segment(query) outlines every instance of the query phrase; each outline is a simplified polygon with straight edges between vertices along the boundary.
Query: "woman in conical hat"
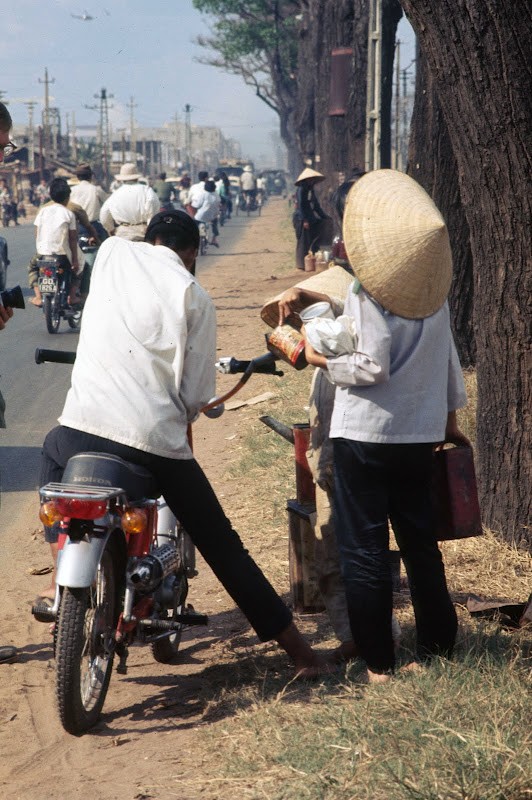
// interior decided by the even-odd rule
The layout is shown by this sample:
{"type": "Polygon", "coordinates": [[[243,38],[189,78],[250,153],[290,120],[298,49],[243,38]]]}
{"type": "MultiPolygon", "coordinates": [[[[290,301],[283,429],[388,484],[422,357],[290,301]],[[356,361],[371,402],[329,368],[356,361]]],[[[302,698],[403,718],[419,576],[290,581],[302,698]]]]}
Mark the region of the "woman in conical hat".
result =
{"type": "Polygon", "coordinates": [[[316,253],[321,244],[329,244],[326,238],[331,238],[331,221],[321,207],[314,191],[315,184],[325,180],[325,176],[313,169],[307,167],[300,174],[295,182],[296,188],[295,203],[296,209],[293,215],[293,223],[296,235],[296,268],[304,270],[304,259],[309,250],[316,253]]]}
{"type": "MultiPolygon", "coordinates": [[[[333,505],[333,468],[332,443],[328,437],[334,401],[335,386],[327,379],[324,370],[318,368],[313,373],[309,402],[310,439],[307,455],[308,463],[316,485],[316,517],[314,527],[315,565],[318,584],[330,622],[339,643],[335,653],[336,661],[347,661],[356,655],[350,627],[345,590],[341,575],[332,509],[333,505]]],[[[297,313],[312,304],[323,300],[330,303],[336,316],[342,314],[346,295],[355,277],[342,251],[338,248],[339,259],[335,258],[335,266],[314,275],[266,302],[261,312],[262,319],[273,327],[288,321],[296,327],[300,327],[301,321],[297,313]]],[[[353,170],[353,177],[339,186],[333,195],[332,201],[341,229],[346,197],[354,181],[364,174],[359,170],[353,170]]],[[[395,639],[401,634],[398,624],[394,618],[395,639]]]]}
{"type": "Polygon", "coordinates": [[[336,389],[330,432],[334,451],[336,528],[353,640],[358,653],[365,661],[370,682],[385,682],[396,668],[392,631],[392,584],[389,565],[389,521],[393,529],[409,579],[416,621],[418,660],[452,654],[457,628],[456,614],[448,592],[442,558],[435,538],[430,479],[433,447],[444,440],[464,445],[469,443],[456,424],[456,409],[466,404],[464,383],[450,328],[447,296],[451,279],[451,255],[446,227],[440,213],[426,192],[405,174],[390,170],[379,170],[364,175],[349,191],[343,223],[345,245],[356,279],[347,296],[344,312],[354,319],[358,337],[358,350],[350,355],[326,359],[306,343],[307,361],[326,370],[336,389]]]}

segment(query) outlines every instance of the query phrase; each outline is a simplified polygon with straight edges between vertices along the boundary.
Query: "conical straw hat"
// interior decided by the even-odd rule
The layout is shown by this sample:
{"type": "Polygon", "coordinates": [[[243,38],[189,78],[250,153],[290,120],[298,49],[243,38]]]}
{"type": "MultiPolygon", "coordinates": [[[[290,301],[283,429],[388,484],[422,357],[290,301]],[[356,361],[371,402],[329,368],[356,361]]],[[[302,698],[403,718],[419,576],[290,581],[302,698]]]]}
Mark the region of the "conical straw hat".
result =
{"type": "Polygon", "coordinates": [[[325,176],[322,174],[308,167],[303,170],[295,181],[295,185],[298,185],[302,182],[309,179],[313,179],[317,182],[325,181],[325,176]]]}
{"type": "MultiPolygon", "coordinates": [[[[311,291],[328,295],[333,299],[344,300],[348,289],[354,279],[353,275],[340,266],[333,266],[296,284],[295,287],[302,288],[311,291]]],[[[279,323],[279,312],[278,303],[283,293],[281,293],[266,302],[261,311],[261,319],[274,329],[279,323]]],[[[290,320],[294,327],[301,328],[301,321],[295,316],[290,320]]],[[[296,309],[296,312],[303,310],[307,304],[302,303],[300,308],[296,309]]]]}
{"type": "Polygon", "coordinates": [[[432,200],[422,187],[406,174],[392,170],[385,169],[369,172],[354,184],[347,197],[343,221],[343,236],[347,255],[356,276],[369,294],[388,311],[408,319],[422,319],[435,313],[445,302],[450,288],[452,273],[452,257],[447,229],[443,218],[432,200]]]}

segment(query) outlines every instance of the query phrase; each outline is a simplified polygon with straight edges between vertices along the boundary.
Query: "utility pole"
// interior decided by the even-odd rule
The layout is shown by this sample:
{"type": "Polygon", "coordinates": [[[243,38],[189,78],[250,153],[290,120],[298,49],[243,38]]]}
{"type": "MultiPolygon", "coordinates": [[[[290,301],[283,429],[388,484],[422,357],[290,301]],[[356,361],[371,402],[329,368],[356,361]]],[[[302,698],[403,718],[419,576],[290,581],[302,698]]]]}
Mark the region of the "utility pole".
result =
{"type": "Polygon", "coordinates": [[[400,48],[401,44],[400,40],[396,40],[396,51],[395,55],[396,67],[395,100],[394,129],[394,166],[396,170],[400,169],[400,151],[401,147],[400,126],[401,123],[400,118],[400,48]]]}
{"type": "Polygon", "coordinates": [[[174,128],[174,171],[177,171],[178,167],[178,163],[181,159],[180,146],[180,141],[179,120],[177,112],[173,116],[174,128]]]}
{"type": "Polygon", "coordinates": [[[136,135],[135,130],[134,109],[139,105],[134,102],[134,97],[130,97],[130,102],[126,105],[129,109],[130,113],[130,148],[132,152],[133,156],[133,161],[136,165],[137,160],[136,149],[136,135]]]}
{"type": "Polygon", "coordinates": [[[72,158],[75,164],[77,164],[78,157],[77,146],[77,138],[76,127],[75,112],[72,112],[72,158]]]}
{"type": "Polygon", "coordinates": [[[370,0],[369,8],[368,67],[366,113],[365,170],[369,171],[380,168],[381,111],[381,74],[382,52],[382,0],[370,0]]]}
{"type": "Polygon", "coordinates": [[[33,171],[35,168],[34,145],[34,135],[33,112],[37,102],[29,100],[24,102],[28,109],[28,129],[29,151],[28,149],[29,157],[28,162],[29,169],[33,171]]]}
{"type": "Polygon", "coordinates": [[[39,83],[44,84],[44,99],[43,122],[43,134],[45,154],[48,159],[50,157],[51,143],[50,112],[49,85],[55,83],[55,78],[50,79],[48,76],[48,71],[45,67],[45,76],[44,80],[39,79],[39,83]]]}
{"type": "Polygon", "coordinates": [[[114,97],[112,94],[108,95],[106,89],[102,88],[100,94],[95,94],[94,98],[100,101],[99,105],[89,106],[85,105],[86,108],[93,110],[99,110],[99,115],[98,142],[100,146],[101,156],[101,168],[104,180],[108,183],[109,177],[109,159],[111,155],[111,148],[108,111],[111,106],[108,105],[108,100],[114,97]]]}
{"type": "Polygon", "coordinates": [[[190,104],[186,104],[184,109],[185,113],[185,139],[186,159],[186,163],[187,169],[190,173],[192,171],[191,156],[192,137],[191,128],[191,108],[190,104]]]}

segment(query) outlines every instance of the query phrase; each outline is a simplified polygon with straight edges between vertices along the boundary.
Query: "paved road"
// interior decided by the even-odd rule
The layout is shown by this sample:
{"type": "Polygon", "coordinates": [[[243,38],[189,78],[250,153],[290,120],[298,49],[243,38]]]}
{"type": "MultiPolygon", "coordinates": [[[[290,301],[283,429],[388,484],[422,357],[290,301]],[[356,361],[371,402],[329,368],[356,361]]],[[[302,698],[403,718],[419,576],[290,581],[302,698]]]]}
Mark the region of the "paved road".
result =
{"type": "MultiPolygon", "coordinates": [[[[76,350],[79,335],[62,320],[58,334],[51,335],[47,333],[43,313],[28,302],[33,293],[27,286],[27,265],[34,252],[34,225],[25,224],[15,228],[0,228],[0,233],[8,242],[10,264],[7,275],[7,289],[20,283],[28,305],[25,310],[16,310],[14,317],[0,334],[0,386],[7,405],[6,418],[7,430],[0,430],[0,469],[1,491],[0,526],[0,564],[3,548],[14,546],[13,535],[1,536],[2,532],[11,534],[38,527],[39,523],[35,517],[41,445],[47,432],[55,425],[69,386],[71,367],[58,364],[35,365],[34,354],[37,346],[65,350],[76,350]]],[[[232,219],[221,229],[220,251],[210,248],[208,253],[198,261],[198,275],[205,269],[215,268],[217,259],[226,257],[234,247],[247,220],[241,216],[232,219]]]]}

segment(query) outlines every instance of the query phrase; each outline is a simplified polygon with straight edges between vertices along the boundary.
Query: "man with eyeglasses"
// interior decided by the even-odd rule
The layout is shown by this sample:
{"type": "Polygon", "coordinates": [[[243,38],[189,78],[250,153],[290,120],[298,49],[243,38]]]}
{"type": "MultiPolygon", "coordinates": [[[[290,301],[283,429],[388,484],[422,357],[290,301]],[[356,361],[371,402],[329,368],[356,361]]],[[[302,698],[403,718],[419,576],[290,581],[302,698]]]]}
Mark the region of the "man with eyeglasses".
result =
{"type": "MultiPolygon", "coordinates": [[[[15,151],[16,147],[10,140],[9,136],[12,126],[12,120],[8,110],[4,104],[0,102],[0,164],[4,159],[4,157],[15,151]]],[[[15,647],[9,646],[0,646],[0,663],[11,663],[17,659],[17,651],[15,647]]],[[[3,330],[8,321],[13,315],[13,310],[0,305],[0,330],[3,330]]],[[[5,406],[3,398],[0,392],[0,427],[5,427],[5,423],[3,413],[5,406]]]]}

